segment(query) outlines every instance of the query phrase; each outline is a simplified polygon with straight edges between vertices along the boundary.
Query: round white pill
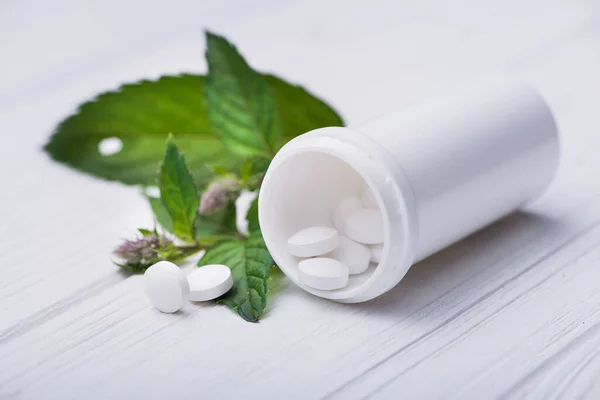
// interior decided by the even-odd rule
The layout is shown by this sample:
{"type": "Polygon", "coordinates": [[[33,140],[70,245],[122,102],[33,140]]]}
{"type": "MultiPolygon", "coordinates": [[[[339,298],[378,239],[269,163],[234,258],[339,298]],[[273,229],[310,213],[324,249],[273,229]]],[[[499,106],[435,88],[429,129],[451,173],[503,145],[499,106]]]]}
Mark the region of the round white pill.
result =
{"type": "Polygon", "coordinates": [[[328,254],[328,256],[337,260],[347,266],[351,275],[363,273],[368,269],[371,258],[371,251],[367,246],[351,240],[341,235],[339,239],[339,244],[337,248],[328,254]]]}
{"type": "Polygon", "coordinates": [[[318,258],[313,258],[300,261],[298,265],[299,271],[299,278],[302,283],[315,289],[326,290],[333,290],[343,288],[348,284],[349,274],[349,270],[347,266],[334,259],[326,257],[320,257],[318,258]]]}
{"type": "Polygon", "coordinates": [[[212,300],[221,296],[228,292],[233,286],[233,280],[231,271],[227,266],[220,264],[213,264],[200,267],[188,275],[187,279],[189,283],[190,291],[190,301],[205,301],[212,300]]]}
{"type": "Polygon", "coordinates": [[[353,211],[364,208],[362,202],[358,197],[351,196],[343,199],[335,208],[333,212],[333,218],[334,226],[340,233],[345,234],[345,220],[348,214],[353,211]]]}
{"type": "Polygon", "coordinates": [[[323,226],[316,226],[303,229],[297,232],[288,239],[288,249],[291,254],[298,257],[310,257],[322,255],[336,248],[339,240],[338,233],[334,228],[323,226]]]}
{"type": "Polygon", "coordinates": [[[384,243],[379,243],[381,244],[375,244],[370,246],[371,256],[371,262],[378,263],[382,260],[381,259],[383,251],[384,243]]]}
{"type": "Polygon", "coordinates": [[[376,244],[384,242],[384,229],[383,218],[380,212],[375,209],[361,209],[349,213],[346,219],[346,235],[351,239],[358,242],[366,244],[376,244]]]}
{"type": "Polygon", "coordinates": [[[147,296],[153,306],[160,311],[166,313],[173,313],[181,309],[189,297],[190,289],[187,281],[182,271],[173,263],[166,261],[160,261],[147,269],[143,278],[145,290],[147,296]]]}
{"type": "Polygon", "coordinates": [[[377,201],[376,200],[373,193],[369,187],[368,187],[363,191],[362,196],[362,202],[365,208],[369,208],[378,209],[377,201]]]}

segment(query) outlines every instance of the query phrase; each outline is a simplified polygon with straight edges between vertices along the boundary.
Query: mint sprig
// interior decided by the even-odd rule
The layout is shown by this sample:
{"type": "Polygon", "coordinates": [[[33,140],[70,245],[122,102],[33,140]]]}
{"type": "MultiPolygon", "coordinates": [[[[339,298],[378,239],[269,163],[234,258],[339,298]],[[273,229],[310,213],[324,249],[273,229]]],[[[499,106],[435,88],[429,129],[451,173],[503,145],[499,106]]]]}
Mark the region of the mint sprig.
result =
{"type": "Polygon", "coordinates": [[[158,185],[160,197],[147,197],[156,220],[162,230],[139,229],[139,237],[124,241],[114,252],[119,266],[138,274],[159,260],[179,261],[201,250],[207,250],[197,266],[216,263],[230,266],[235,287],[218,301],[234,310],[247,321],[256,321],[265,314],[269,284],[277,288],[277,278],[282,276],[272,260],[261,235],[258,217],[258,199],[253,201],[246,215],[250,236],[238,232],[236,200],[242,190],[258,191],[273,156],[287,141],[300,134],[320,127],[342,125],[341,119],[332,108],[300,87],[289,84],[274,76],[262,74],[254,70],[231,43],[221,36],[206,32],[208,69],[207,77],[186,74],[122,85],[115,91],[104,93],[81,105],[77,111],[58,125],[45,149],[56,160],[91,175],[128,184],[158,185]],[[103,154],[98,150],[102,140],[119,139],[121,144],[113,154],[103,154]],[[157,174],[155,168],[162,157],[157,174]]]}
{"type": "MultiPolygon", "coordinates": [[[[231,269],[234,282],[233,289],[218,301],[235,311],[247,321],[256,322],[263,314],[266,307],[269,275],[274,264],[264,243],[258,225],[258,210],[255,202],[251,205],[248,215],[249,227],[252,232],[248,237],[241,234],[236,228],[236,211],[235,200],[239,192],[233,197],[225,197],[225,204],[214,203],[218,208],[202,212],[195,192],[191,187],[193,178],[185,163],[185,159],[175,144],[173,139],[169,137],[163,163],[159,175],[161,199],[151,199],[154,204],[153,209],[159,212],[157,219],[165,218],[165,210],[168,215],[167,223],[172,224],[173,231],[179,238],[194,242],[198,248],[207,247],[206,254],[200,259],[198,266],[213,264],[225,264],[231,269]],[[190,207],[194,207],[193,212],[193,225],[189,226],[191,219],[190,207]]],[[[205,189],[202,196],[230,195],[232,175],[217,176],[216,180],[205,189]],[[212,193],[221,189],[221,193],[212,193]]],[[[179,257],[178,248],[170,246],[165,250],[156,250],[157,255],[165,259],[171,257],[179,257]]]]}

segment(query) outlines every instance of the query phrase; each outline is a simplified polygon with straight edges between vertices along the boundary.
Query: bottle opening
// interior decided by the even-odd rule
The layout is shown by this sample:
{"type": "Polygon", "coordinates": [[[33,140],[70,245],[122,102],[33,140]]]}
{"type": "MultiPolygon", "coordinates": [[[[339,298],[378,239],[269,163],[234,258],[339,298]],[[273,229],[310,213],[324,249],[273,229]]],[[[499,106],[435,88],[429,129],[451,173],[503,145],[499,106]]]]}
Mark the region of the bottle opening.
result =
{"type": "MultiPolygon", "coordinates": [[[[278,266],[296,284],[305,290],[320,297],[346,302],[364,301],[384,293],[396,284],[408,268],[406,261],[406,244],[404,232],[407,228],[405,219],[400,217],[405,206],[398,203],[400,197],[393,179],[372,156],[351,144],[345,143],[340,147],[335,140],[319,137],[316,141],[324,141],[324,146],[307,145],[306,141],[292,141],[277,154],[270,167],[259,194],[259,213],[262,232],[270,252],[278,266]],[[300,279],[298,265],[304,258],[294,256],[289,252],[288,239],[298,231],[309,227],[324,226],[337,228],[334,218],[334,211],[342,201],[351,197],[361,199],[367,189],[373,194],[374,207],[381,213],[383,229],[383,249],[379,263],[372,262],[363,273],[350,274],[347,285],[336,290],[320,290],[306,285],[300,279]]],[[[348,236],[347,232],[339,231],[340,236],[348,236]]],[[[371,247],[370,243],[362,242],[364,246],[371,247]]]]}
{"type": "MultiPolygon", "coordinates": [[[[287,240],[292,235],[302,229],[317,226],[335,227],[333,216],[334,210],[345,199],[352,197],[360,199],[363,191],[369,187],[364,178],[346,162],[333,155],[315,151],[309,151],[292,156],[284,161],[271,176],[267,190],[263,187],[261,194],[261,226],[267,226],[271,253],[277,263],[292,280],[304,287],[298,276],[298,264],[303,258],[292,256],[288,250],[287,240]]],[[[350,275],[348,283],[344,288],[328,291],[319,291],[319,295],[326,297],[337,297],[335,292],[342,296],[344,292],[351,291],[364,284],[372,275],[377,265],[372,262],[368,269],[360,274],[350,275]]],[[[384,232],[389,231],[387,217],[383,217],[384,232]]],[[[319,289],[308,288],[313,292],[319,289]]]]}

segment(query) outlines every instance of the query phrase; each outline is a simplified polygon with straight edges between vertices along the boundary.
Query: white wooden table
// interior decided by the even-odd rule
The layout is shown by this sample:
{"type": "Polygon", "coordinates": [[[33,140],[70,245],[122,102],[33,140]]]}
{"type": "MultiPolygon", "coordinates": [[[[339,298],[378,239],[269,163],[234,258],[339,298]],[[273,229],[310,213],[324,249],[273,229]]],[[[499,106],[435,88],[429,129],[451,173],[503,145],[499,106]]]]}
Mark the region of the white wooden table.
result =
{"type": "Polygon", "coordinates": [[[260,399],[464,399],[519,398],[552,399],[600,398],[600,5],[594,0],[471,0],[443,1],[401,0],[203,1],[68,1],[3,0],[0,5],[0,187],[0,398],[79,399],[155,398],[260,399]],[[121,236],[151,223],[151,213],[137,189],[91,178],[52,162],[40,149],[56,123],[94,93],[116,87],[118,83],[182,71],[205,71],[202,30],[206,27],[223,34],[236,43],[255,67],[301,83],[333,104],[350,123],[399,107],[450,86],[501,70],[519,75],[537,86],[551,104],[561,130],[563,154],[559,175],[548,193],[522,213],[515,214],[415,266],[397,288],[382,298],[362,305],[342,305],[317,299],[290,285],[273,300],[269,314],[258,324],[247,324],[224,307],[188,305],[183,315],[162,315],[149,306],[140,287],[140,276],[126,277],[109,262],[108,254],[121,236]]]}

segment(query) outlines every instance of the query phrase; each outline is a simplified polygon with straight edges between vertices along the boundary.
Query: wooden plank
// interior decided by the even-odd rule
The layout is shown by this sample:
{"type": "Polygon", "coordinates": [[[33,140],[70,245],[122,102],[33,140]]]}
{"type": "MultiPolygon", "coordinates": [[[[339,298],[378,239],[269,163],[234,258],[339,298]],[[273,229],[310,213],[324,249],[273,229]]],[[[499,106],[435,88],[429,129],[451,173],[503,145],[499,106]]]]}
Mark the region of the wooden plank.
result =
{"type": "MultiPolygon", "coordinates": [[[[336,393],[334,398],[360,397],[374,379],[379,380],[399,371],[397,361],[407,366],[420,362],[434,363],[431,357],[449,345],[461,344],[468,348],[479,342],[478,352],[448,351],[446,360],[412,370],[420,379],[409,380],[414,386],[402,386],[401,393],[415,394],[433,387],[422,380],[428,377],[438,385],[461,381],[447,378],[450,365],[484,362],[482,343],[489,343],[490,353],[502,352],[512,344],[505,320],[524,319],[528,314],[515,309],[522,294],[550,275],[553,280],[531,298],[544,301],[564,283],[556,272],[563,268],[566,275],[582,263],[567,264],[575,258],[583,256],[599,241],[600,228],[594,223],[586,229],[590,214],[598,215],[598,206],[579,214],[579,224],[565,228],[543,219],[515,216],[453,247],[412,270],[405,281],[388,296],[371,303],[354,307],[321,301],[291,288],[279,297],[268,317],[258,325],[248,325],[223,308],[208,306],[189,306],[184,315],[163,315],[148,307],[136,277],[124,280],[112,288],[73,306],[41,325],[12,339],[9,346],[0,346],[0,386],[5,393],[34,397],[49,392],[59,398],[74,398],[91,389],[97,399],[130,395],[166,397],[175,387],[183,397],[202,394],[209,398],[232,398],[248,393],[260,393],[268,399],[292,392],[291,398],[314,398],[324,395],[328,389],[342,385],[344,391],[336,393]],[[490,320],[494,321],[503,315],[502,329],[491,335],[480,327],[490,320]],[[485,338],[474,342],[468,337],[477,333],[485,338]],[[233,373],[235,385],[228,384],[232,378],[233,373]]],[[[553,298],[563,307],[550,308],[515,333],[516,338],[530,335],[539,324],[561,329],[560,324],[548,324],[554,315],[562,316],[569,304],[592,296],[594,268],[587,268],[584,275],[576,275],[569,281],[570,296],[553,298]],[[587,282],[583,291],[571,289],[587,282]]],[[[474,368],[458,369],[465,375],[476,373],[474,368]]],[[[539,301],[529,300],[528,309],[539,306],[539,301]]]]}

